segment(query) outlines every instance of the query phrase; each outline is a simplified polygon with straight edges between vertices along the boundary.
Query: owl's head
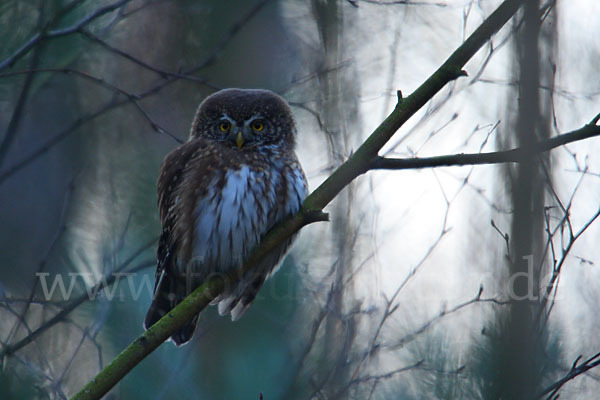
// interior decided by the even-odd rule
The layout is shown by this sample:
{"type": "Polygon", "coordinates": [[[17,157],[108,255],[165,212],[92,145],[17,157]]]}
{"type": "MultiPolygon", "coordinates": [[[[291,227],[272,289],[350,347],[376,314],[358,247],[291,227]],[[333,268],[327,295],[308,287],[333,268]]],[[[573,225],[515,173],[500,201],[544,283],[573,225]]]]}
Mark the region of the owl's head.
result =
{"type": "Polygon", "coordinates": [[[293,149],[296,129],[291,111],[285,100],[271,91],[256,89],[224,89],[209,96],[199,105],[190,133],[190,140],[200,137],[218,141],[241,150],[250,150],[269,145],[293,149]]]}

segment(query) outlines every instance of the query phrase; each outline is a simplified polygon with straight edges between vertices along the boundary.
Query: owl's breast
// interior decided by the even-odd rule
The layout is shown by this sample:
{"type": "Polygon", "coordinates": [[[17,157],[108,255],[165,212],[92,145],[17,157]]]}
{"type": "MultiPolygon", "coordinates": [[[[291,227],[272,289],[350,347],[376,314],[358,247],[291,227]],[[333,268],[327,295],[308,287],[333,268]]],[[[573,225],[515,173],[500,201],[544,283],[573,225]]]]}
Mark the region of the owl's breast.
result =
{"type": "Polygon", "coordinates": [[[197,199],[193,217],[195,220],[191,259],[192,263],[210,268],[212,272],[219,272],[239,267],[250,250],[255,247],[269,227],[269,218],[276,206],[277,196],[273,179],[278,179],[277,175],[265,170],[252,169],[248,166],[241,166],[240,168],[223,171],[221,176],[217,176],[210,182],[209,187],[205,194],[197,199]]]}

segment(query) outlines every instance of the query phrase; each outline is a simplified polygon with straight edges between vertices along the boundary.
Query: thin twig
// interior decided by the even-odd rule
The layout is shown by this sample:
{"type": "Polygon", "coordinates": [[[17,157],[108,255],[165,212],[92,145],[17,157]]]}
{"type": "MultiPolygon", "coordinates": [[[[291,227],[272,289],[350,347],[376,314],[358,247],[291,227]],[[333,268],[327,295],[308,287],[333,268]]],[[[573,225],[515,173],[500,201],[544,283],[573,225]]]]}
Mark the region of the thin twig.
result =
{"type": "Polygon", "coordinates": [[[542,391],[538,396],[539,399],[549,393],[551,394],[546,399],[554,399],[560,389],[568,382],[578,376],[594,368],[600,364],[600,353],[596,353],[596,354],[584,361],[582,364],[578,365],[578,363],[582,356],[577,357],[575,361],[574,361],[570,370],[565,376],[542,391]]]}
{"type": "Polygon", "coordinates": [[[42,31],[35,34],[25,43],[8,57],[4,60],[0,62],[0,70],[8,67],[12,67],[14,63],[25,55],[34,47],[45,40],[69,35],[77,32],[81,28],[87,25],[96,19],[121,7],[132,0],[121,0],[117,2],[99,9],[88,15],[70,27],[66,28],[53,30],[46,32],[42,31]]]}
{"type": "MultiPolygon", "coordinates": [[[[97,293],[113,284],[124,270],[141,254],[156,243],[159,238],[154,238],[136,250],[132,255],[122,262],[119,266],[109,273],[102,277],[96,285],[68,303],[55,315],[39,327],[31,332],[25,337],[18,342],[13,344],[7,345],[0,351],[0,361],[6,356],[11,355],[23,347],[32,342],[40,335],[55,324],[63,321],[65,317],[82,304],[90,299],[89,293],[97,293]]],[[[132,271],[151,266],[156,263],[152,261],[150,262],[145,262],[131,270],[132,271]]]]}
{"type": "MultiPolygon", "coordinates": [[[[168,76],[149,89],[131,98],[120,101],[116,101],[112,100],[86,115],[79,118],[68,127],[52,137],[38,148],[0,173],[0,185],[8,178],[29,164],[74,133],[77,129],[110,111],[123,105],[149,97],[159,92],[166,87],[180,79],[179,74],[168,76]]],[[[264,6],[273,0],[263,0],[251,9],[232,25],[227,33],[224,37],[207,57],[199,63],[183,72],[180,76],[187,76],[211,65],[218,59],[218,55],[244,26],[252,20],[264,6]]],[[[178,144],[184,142],[167,131],[163,131],[172,137],[178,144]]],[[[153,121],[138,105],[138,110],[143,113],[148,120],[153,121]]],[[[156,130],[163,129],[155,123],[152,127],[156,130]]],[[[207,83],[203,79],[198,82],[207,83]]],[[[75,30],[79,28],[81,26],[76,26],[75,30]]]]}

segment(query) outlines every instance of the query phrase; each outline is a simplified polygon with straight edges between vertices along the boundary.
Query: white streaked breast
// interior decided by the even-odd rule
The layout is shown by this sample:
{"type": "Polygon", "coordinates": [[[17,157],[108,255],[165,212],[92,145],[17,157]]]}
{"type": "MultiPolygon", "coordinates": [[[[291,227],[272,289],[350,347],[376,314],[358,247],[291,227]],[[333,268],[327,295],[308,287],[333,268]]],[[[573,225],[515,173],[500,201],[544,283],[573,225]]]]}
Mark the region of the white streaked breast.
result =
{"type": "Polygon", "coordinates": [[[223,271],[239,267],[247,254],[258,242],[260,238],[268,228],[267,216],[276,204],[275,193],[270,184],[267,189],[265,183],[268,178],[267,173],[251,171],[246,165],[240,169],[226,172],[223,189],[217,194],[216,181],[212,183],[207,195],[198,199],[195,212],[196,216],[195,236],[192,254],[192,261],[210,268],[210,272],[223,271]]]}

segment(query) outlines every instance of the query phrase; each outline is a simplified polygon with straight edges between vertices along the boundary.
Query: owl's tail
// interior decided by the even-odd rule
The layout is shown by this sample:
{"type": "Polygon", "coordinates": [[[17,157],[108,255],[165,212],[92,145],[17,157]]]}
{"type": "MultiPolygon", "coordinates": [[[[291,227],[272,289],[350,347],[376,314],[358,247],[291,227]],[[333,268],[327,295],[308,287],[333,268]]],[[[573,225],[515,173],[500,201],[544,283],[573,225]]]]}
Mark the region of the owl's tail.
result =
{"type": "MultiPolygon", "coordinates": [[[[146,330],[171,310],[185,298],[189,293],[188,286],[184,280],[180,280],[163,270],[161,274],[156,280],[153,299],[144,321],[144,327],[146,330]]],[[[173,334],[170,338],[178,347],[188,342],[192,337],[194,333],[199,315],[196,315],[193,319],[184,325],[180,330],[173,334]]]]}

